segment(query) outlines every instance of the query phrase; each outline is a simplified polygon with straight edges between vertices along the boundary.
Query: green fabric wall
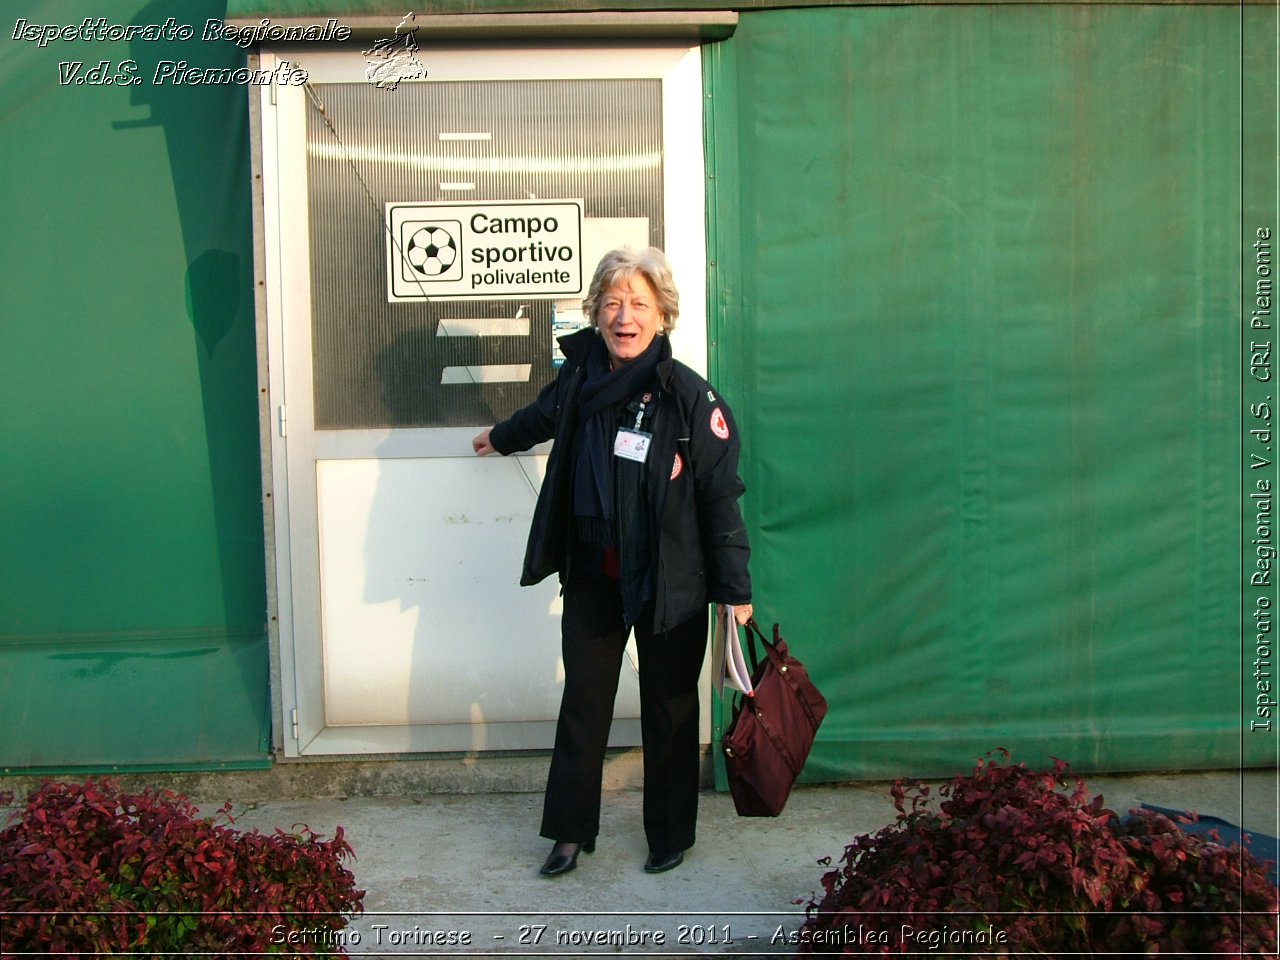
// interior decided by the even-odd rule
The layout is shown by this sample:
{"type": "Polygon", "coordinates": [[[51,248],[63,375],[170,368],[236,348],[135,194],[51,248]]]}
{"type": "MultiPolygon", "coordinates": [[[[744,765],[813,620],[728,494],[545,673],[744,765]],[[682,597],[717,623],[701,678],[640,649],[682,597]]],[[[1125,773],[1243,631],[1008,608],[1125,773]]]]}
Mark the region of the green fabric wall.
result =
{"type": "MultiPolygon", "coordinates": [[[[706,48],[714,374],[744,426],[748,513],[761,618],[778,621],[833,705],[807,772],[810,780],[954,772],[997,745],[1034,761],[1052,753],[1083,769],[1224,767],[1273,757],[1275,737],[1244,737],[1243,638],[1254,598],[1242,594],[1242,299],[1245,225],[1275,219],[1275,9],[1266,6],[968,5],[777,8],[750,2],[732,39],[706,48]]],[[[9,451],[0,501],[0,770],[265,764],[268,682],[252,289],[247,107],[244,87],[59,86],[58,61],[134,57],[147,77],[161,56],[203,66],[235,65],[243,55],[229,43],[36,45],[0,41],[0,185],[10,231],[0,269],[7,294],[0,379],[9,451]]],[[[19,13],[31,23],[75,23],[90,15],[119,23],[203,23],[206,18],[388,9],[386,3],[33,1],[19,13]]],[[[603,4],[461,1],[425,5],[421,13],[600,8],[603,4]]],[[[722,7],[655,2],[617,9],[722,7]]]]}
{"type": "Polygon", "coordinates": [[[733,40],[709,48],[716,374],[742,425],[758,617],[777,621],[832,703],[805,775],[812,779],[951,773],[998,746],[1036,763],[1058,755],[1080,770],[1225,767],[1275,756],[1275,734],[1242,738],[1240,326],[1242,75],[1264,124],[1275,60],[1241,61],[1241,9],[1195,6],[946,6],[779,11],[744,14],[733,40]]]}
{"type": "Polygon", "coordinates": [[[6,452],[0,494],[0,769],[261,765],[267,761],[268,671],[254,323],[247,102],[244,87],[164,87],[148,82],[156,60],[166,58],[207,66],[235,64],[244,54],[229,44],[66,42],[46,46],[10,39],[19,14],[31,23],[69,24],[100,16],[119,24],[194,22],[223,15],[223,3],[33,2],[11,10],[0,44],[0,196],[7,229],[0,278],[6,292],[0,376],[6,452]],[[132,59],[148,81],[134,86],[59,84],[59,61],[132,59]]]}

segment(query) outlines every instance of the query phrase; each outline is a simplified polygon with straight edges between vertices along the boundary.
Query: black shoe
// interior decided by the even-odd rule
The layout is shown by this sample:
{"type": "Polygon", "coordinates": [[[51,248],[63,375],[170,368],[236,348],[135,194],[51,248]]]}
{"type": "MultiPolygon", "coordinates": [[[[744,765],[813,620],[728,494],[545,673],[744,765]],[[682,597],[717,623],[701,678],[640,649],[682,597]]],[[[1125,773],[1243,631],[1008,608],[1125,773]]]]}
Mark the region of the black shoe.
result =
{"type": "Polygon", "coordinates": [[[645,873],[661,873],[675,868],[683,862],[683,851],[677,851],[668,853],[651,851],[644,867],[645,873]]]}
{"type": "Polygon", "coordinates": [[[590,853],[594,852],[596,840],[592,839],[583,843],[557,842],[539,872],[545,876],[554,876],[569,872],[575,868],[579,853],[583,851],[590,853]]]}

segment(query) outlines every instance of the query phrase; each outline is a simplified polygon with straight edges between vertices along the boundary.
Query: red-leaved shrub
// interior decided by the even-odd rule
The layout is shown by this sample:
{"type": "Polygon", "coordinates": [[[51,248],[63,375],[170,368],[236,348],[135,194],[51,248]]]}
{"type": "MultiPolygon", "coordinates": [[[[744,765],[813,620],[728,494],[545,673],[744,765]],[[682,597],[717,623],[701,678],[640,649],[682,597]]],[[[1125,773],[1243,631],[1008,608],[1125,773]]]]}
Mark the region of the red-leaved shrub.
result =
{"type": "MultiPolygon", "coordinates": [[[[1214,831],[1207,838],[1187,833],[1161,813],[1137,809],[1128,820],[1116,826],[1116,832],[1128,850],[1142,884],[1127,900],[1124,909],[1134,912],[1117,914],[1104,925],[1107,942],[1123,945],[1159,945],[1161,955],[1277,956],[1277,891],[1264,866],[1238,844],[1224,846],[1214,831]]],[[[1192,815],[1185,822],[1195,822],[1192,815]]]]}
{"type": "Polygon", "coordinates": [[[840,866],[822,876],[823,897],[810,901],[798,937],[800,952],[889,955],[940,951],[967,956],[1091,954],[1095,953],[1174,956],[1202,950],[1234,956],[1275,956],[1277,895],[1263,866],[1237,844],[1231,848],[1184,832],[1164,816],[1140,811],[1123,824],[1059,759],[1047,773],[1008,763],[1009,752],[1000,750],[979,761],[972,776],[959,776],[937,788],[942,801],[932,805],[929,786],[917,780],[899,780],[892,788],[897,821],[875,834],[858,836],[846,849],[840,866]]]}
{"type": "Polygon", "coordinates": [[[345,957],[342,932],[350,917],[362,912],[363,891],[355,890],[353,877],[340,860],[353,854],[340,826],[327,842],[304,826],[298,834],[243,832],[233,829],[230,804],[218,811],[222,821],[205,817],[185,798],[168,791],[147,790],[137,795],[122,794],[112,781],[76,785],[48,782],[35,792],[0,836],[0,951],[27,951],[52,954],[201,952],[228,955],[263,952],[345,957]]]}

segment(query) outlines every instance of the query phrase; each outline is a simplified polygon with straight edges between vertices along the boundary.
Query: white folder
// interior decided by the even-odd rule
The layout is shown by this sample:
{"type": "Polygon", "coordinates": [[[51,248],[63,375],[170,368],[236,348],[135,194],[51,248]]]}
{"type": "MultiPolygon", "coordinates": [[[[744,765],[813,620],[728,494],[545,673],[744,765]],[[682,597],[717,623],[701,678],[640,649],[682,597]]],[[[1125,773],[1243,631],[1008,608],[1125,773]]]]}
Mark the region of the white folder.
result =
{"type": "Polygon", "coordinates": [[[723,615],[715,617],[712,642],[712,667],[717,696],[723,698],[725,684],[749,696],[753,695],[750,666],[743,649],[733,605],[724,605],[723,615]]]}

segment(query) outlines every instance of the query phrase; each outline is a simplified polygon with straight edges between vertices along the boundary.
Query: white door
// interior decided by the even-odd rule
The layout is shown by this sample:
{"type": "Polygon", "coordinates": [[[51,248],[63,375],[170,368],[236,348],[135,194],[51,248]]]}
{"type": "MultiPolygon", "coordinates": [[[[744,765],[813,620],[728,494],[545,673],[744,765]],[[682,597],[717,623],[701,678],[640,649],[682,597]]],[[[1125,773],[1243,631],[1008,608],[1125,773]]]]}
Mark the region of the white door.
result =
{"type": "MultiPolygon", "coordinates": [[[[664,246],[675,268],[683,308],[673,345],[678,357],[705,373],[705,260],[700,66],[697,48],[417,49],[426,77],[383,90],[366,80],[367,61],[357,53],[279,54],[306,69],[310,85],[264,87],[261,99],[268,382],[274,423],[271,450],[283,740],[286,756],[546,748],[552,743],[561,690],[558,583],[518,587],[523,548],[547,452],[479,459],[471,455],[471,436],[532,400],[557,369],[554,337],[581,324],[581,298],[600,254],[623,243],[664,246]]],[[[634,649],[623,669],[612,744],[640,742],[634,649]]],[[[273,69],[276,55],[267,50],[262,67],[273,69]]]]}

